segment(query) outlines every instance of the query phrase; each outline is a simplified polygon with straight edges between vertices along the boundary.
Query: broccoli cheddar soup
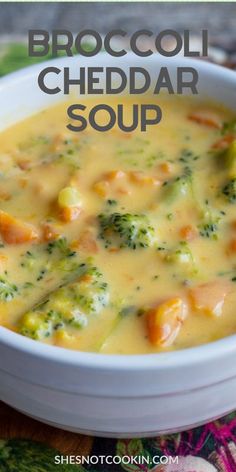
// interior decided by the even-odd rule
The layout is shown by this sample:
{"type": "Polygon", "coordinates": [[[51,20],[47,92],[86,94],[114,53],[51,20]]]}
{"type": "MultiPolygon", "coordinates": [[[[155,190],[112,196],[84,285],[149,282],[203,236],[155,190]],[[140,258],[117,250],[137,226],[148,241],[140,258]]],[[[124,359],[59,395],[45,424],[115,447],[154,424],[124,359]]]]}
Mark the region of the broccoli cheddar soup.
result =
{"type": "MultiPolygon", "coordinates": [[[[83,132],[71,132],[66,128],[67,122],[66,110],[69,104],[61,104],[42,112],[0,133],[0,324],[24,336],[50,344],[78,350],[106,353],[147,353],[184,348],[212,341],[236,333],[236,121],[231,112],[215,104],[197,101],[190,97],[163,96],[152,99],[162,108],[163,116],[160,125],[148,127],[146,132],[124,133],[117,127],[102,134],[89,127],[83,132]]],[[[127,123],[131,122],[133,103],[131,97],[123,97],[127,123]]],[[[118,102],[107,97],[107,103],[115,108],[118,102]]],[[[139,103],[150,103],[150,97],[143,97],[139,103]]],[[[105,121],[107,117],[101,113],[100,119],[105,121]]]]}

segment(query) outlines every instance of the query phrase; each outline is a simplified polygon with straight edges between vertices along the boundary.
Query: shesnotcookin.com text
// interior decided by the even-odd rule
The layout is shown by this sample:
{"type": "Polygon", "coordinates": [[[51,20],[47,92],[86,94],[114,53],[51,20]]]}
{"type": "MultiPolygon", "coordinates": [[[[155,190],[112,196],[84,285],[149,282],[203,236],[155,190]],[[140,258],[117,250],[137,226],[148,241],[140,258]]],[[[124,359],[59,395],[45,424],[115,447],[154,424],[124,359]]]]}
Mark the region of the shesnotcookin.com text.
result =
{"type": "Polygon", "coordinates": [[[144,465],[146,464],[155,466],[156,465],[161,465],[178,464],[178,456],[161,456],[157,455],[152,457],[139,455],[135,456],[103,455],[79,456],[81,455],[56,455],[54,461],[55,465],[60,465],[64,464],[69,465],[94,465],[101,464],[113,465],[111,464],[119,465],[121,464],[126,465],[130,464],[137,465],[144,465]]]}

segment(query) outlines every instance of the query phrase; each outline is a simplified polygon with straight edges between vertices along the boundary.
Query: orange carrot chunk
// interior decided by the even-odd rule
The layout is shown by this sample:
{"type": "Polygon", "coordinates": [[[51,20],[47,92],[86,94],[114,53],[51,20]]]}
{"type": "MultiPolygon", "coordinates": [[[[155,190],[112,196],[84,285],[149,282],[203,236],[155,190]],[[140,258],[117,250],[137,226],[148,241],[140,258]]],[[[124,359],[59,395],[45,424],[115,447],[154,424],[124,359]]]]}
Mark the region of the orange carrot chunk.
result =
{"type": "Polygon", "coordinates": [[[197,237],[198,233],[196,229],[191,225],[186,225],[182,227],[181,227],[179,232],[181,239],[185,240],[186,241],[191,241],[195,239],[197,237]]]}
{"type": "Polygon", "coordinates": [[[173,344],[174,341],[178,335],[181,327],[187,315],[187,305],[180,297],[176,297],[161,303],[157,306],[150,309],[147,313],[147,324],[148,336],[149,340],[154,346],[159,347],[167,347],[173,344]]]}
{"type": "Polygon", "coordinates": [[[88,230],[83,232],[78,240],[73,242],[72,245],[72,247],[78,248],[79,250],[87,252],[90,254],[94,254],[98,252],[98,246],[95,239],[94,235],[88,230]]]}
{"type": "Polygon", "coordinates": [[[21,244],[29,242],[37,241],[39,239],[39,235],[34,227],[19,220],[10,215],[4,211],[0,210],[0,234],[3,240],[8,244],[21,244]]]}
{"type": "Polygon", "coordinates": [[[103,180],[96,182],[93,186],[93,190],[100,196],[104,198],[106,198],[108,195],[110,188],[110,184],[109,182],[105,180],[103,180]]]}
{"type": "Polygon", "coordinates": [[[59,214],[61,221],[66,222],[64,223],[69,223],[76,220],[79,216],[81,212],[81,208],[79,207],[65,207],[60,210],[60,214],[59,214]]]}
{"type": "Polygon", "coordinates": [[[124,176],[125,178],[126,173],[124,171],[120,170],[113,170],[109,172],[106,175],[107,180],[111,181],[123,178],[124,176]]]}
{"type": "Polygon", "coordinates": [[[57,239],[60,235],[60,233],[56,228],[56,226],[51,223],[47,222],[46,222],[42,224],[42,239],[44,242],[53,241],[57,239]]]}
{"type": "Polygon", "coordinates": [[[171,174],[171,173],[173,169],[173,165],[169,162],[164,162],[160,164],[159,164],[158,168],[162,173],[167,174],[171,174]]]}
{"type": "Polygon", "coordinates": [[[230,240],[227,246],[226,250],[226,254],[230,255],[231,256],[236,254],[236,239],[234,238],[230,240]]]}
{"type": "Polygon", "coordinates": [[[129,172],[129,177],[131,181],[137,184],[157,185],[161,184],[160,183],[160,181],[154,177],[153,176],[145,175],[143,172],[139,171],[133,171],[129,172]]]}
{"type": "Polygon", "coordinates": [[[235,136],[233,135],[227,135],[221,138],[221,139],[217,141],[212,145],[212,149],[219,150],[219,151],[222,150],[222,151],[228,148],[231,143],[235,140],[235,136]]]}
{"type": "Polygon", "coordinates": [[[223,126],[220,120],[218,115],[215,114],[215,113],[208,110],[198,110],[188,115],[188,119],[198,124],[213,128],[219,129],[223,126]]]}
{"type": "Polygon", "coordinates": [[[194,309],[211,316],[221,316],[226,295],[230,292],[231,288],[231,284],[226,281],[214,281],[209,283],[203,284],[193,288],[189,292],[190,300],[194,309]]]}

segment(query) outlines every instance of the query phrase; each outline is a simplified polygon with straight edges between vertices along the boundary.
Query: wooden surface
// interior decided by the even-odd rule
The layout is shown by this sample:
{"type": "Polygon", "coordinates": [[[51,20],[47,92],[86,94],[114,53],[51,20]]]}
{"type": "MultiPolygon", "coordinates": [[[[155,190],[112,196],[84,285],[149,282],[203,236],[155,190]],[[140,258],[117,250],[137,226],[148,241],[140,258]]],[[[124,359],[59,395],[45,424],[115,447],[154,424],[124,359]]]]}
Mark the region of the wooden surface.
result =
{"type": "Polygon", "coordinates": [[[1,402],[0,403],[0,439],[11,439],[13,438],[30,439],[41,442],[58,450],[63,454],[71,454],[88,455],[91,449],[93,441],[90,437],[64,431],[44,424],[29,418],[13,409],[1,402]]]}

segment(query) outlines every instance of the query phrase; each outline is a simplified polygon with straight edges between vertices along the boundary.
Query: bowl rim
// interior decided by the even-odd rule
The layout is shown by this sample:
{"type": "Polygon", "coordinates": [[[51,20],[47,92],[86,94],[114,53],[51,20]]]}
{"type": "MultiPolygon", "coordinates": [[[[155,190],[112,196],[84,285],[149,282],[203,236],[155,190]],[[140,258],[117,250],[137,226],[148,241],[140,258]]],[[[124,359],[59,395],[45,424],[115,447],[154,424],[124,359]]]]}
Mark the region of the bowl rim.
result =
{"type": "MultiPolygon", "coordinates": [[[[213,361],[236,352],[236,333],[218,340],[208,343],[179,350],[145,354],[104,354],[93,352],[87,352],[65,348],[47,344],[27,338],[7,328],[0,326],[0,344],[12,349],[34,357],[49,360],[57,363],[76,366],[80,367],[113,370],[123,370],[130,371],[144,369],[158,369],[162,370],[192,366],[196,364],[202,364],[208,361],[213,361]]],[[[207,61],[197,59],[187,58],[179,55],[168,58],[154,55],[144,58],[137,57],[133,52],[129,52],[121,58],[121,63],[126,62],[132,59],[141,60],[146,63],[150,63],[154,61],[163,65],[172,63],[174,65],[179,66],[179,59],[185,65],[187,64],[209,73],[217,73],[220,79],[224,81],[236,82],[236,72],[219,65],[213,64],[207,61]]],[[[45,66],[56,64],[61,67],[67,64],[68,60],[76,61],[79,57],[75,55],[72,59],[71,57],[56,58],[26,67],[0,78],[0,93],[5,86],[9,87],[17,81],[19,86],[23,79],[24,80],[34,75],[45,66]]],[[[83,62],[90,62],[102,55],[106,60],[106,52],[102,52],[97,55],[89,58],[82,57],[83,62]]],[[[112,61],[118,58],[110,58],[112,61]]]]}
{"type": "Polygon", "coordinates": [[[148,370],[159,369],[157,370],[175,369],[204,364],[212,361],[216,361],[224,356],[229,356],[236,353],[236,334],[208,343],[179,350],[163,352],[143,354],[106,354],[75,350],[47,344],[23,336],[4,327],[0,326],[0,344],[6,347],[34,357],[66,365],[71,365],[80,367],[110,370],[109,369],[130,371],[143,369],[148,370]]]}

